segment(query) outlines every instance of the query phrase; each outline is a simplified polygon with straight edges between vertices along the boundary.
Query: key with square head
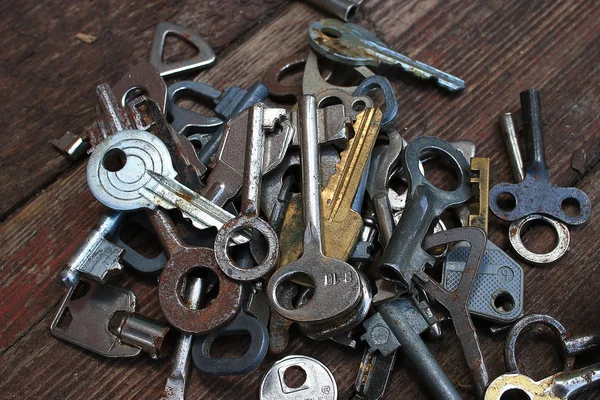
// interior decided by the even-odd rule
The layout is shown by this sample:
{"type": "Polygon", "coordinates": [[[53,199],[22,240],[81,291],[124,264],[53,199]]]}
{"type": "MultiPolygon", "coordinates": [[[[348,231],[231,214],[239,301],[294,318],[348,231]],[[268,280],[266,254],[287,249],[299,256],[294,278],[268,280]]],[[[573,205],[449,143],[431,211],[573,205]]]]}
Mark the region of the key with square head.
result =
{"type": "Polygon", "coordinates": [[[520,93],[523,124],[523,128],[526,138],[526,147],[528,160],[523,181],[515,184],[501,183],[493,186],[489,194],[490,208],[498,218],[508,221],[514,221],[532,214],[541,214],[549,216],[570,225],[578,225],[584,223],[589,217],[591,213],[591,204],[587,195],[579,189],[571,187],[567,188],[555,186],[548,179],[548,169],[545,159],[543,140],[543,124],[541,110],[541,99],[538,91],[530,89],[520,93]],[[502,194],[510,195],[516,201],[516,205],[511,210],[499,203],[502,194]],[[567,213],[564,206],[571,202],[575,202],[580,210],[575,214],[567,213]]]}
{"type": "Polygon", "coordinates": [[[423,136],[415,139],[404,148],[402,155],[402,163],[408,180],[408,199],[402,216],[390,239],[381,257],[377,268],[381,277],[387,280],[400,283],[408,289],[413,289],[413,275],[425,268],[426,264],[433,265],[434,261],[433,257],[423,249],[421,245],[431,225],[441,214],[446,208],[458,205],[467,201],[470,196],[470,167],[462,154],[450,144],[438,138],[423,136]],[[452,191],[448,191],[437,188],[428,181],[420,170],[419,166],[420,162],[419,155],[426,151],[432,151],[450,160],[457,177],[458,187],[452,191]]]}
{"type": "Polygon", "coordinates": [[[301,322],[321,322],[333,319],[352,310],[360,302],[361,284],[356,270],[346,262],[325,256],[323,252],[323,243],[321,209],[321,200],[319,164],[319,152],[317,136],[316,103],[314,96],[303,96],[299,101],[299,125],[302,155],[302,190],[304,222],[304,249],[301,257],[276,271],[270,279],[267,291],[271,305],[276,312],[289,319],[301,322]],[[314,283],[314,295],[305,305],[297,309],[285,309],[277,297],[277,289],[283,282],[300,274],[308,275],[314,283]]]}
{"type": "MultiPolygon", "coordinates": [[[[235,216],[173,179],[177,176],[167,148],[163,142],[155,136],[147,132],[138,130],[126,130],[110,136],[100,143],[88,161],[87,172],[87,181],[93,195],[104,205],[117,211],[132,211],[142,209],[154,210],[160,207],[167,209],[179,209],[185,217],[189,218],[199,230],[212,226],[219,228],[235,216]]],[[[249,240],[240,233],[233,238],[236,243],[243,243],[249,240]]]]}
{"type": "Polygon", "coordinates": [[[326,256],[346,261],[355,244],[362,225],[362,218],[359,212],[352,209],[352,205],[362,179],[380,128],[382,113],[378,108],[369,108],[359,114],[353,128],[356,135],[348,141],[348,148],[342,152],[340,161],[336,166],[336,172],[321,193],[321,205],[323,233],[324,240],[323,245],[324,252],[326,256]],[[339,233],[343,231],[343,236],[339,233]]]}
{"type": "MultiPolygon", "coordinates": [[[[475,281],[469,302],[469,310],[473,316],[499,323],[510,323],[517,319],[523,312],[524,300],[524,281],[523,270],[519,264],[488,239],[481,264],[475,281]]],[[[468,226],[477,227],[487,232],[488,212],[489,168],[489,158],[473,157],[471,161],[471,169],[473,173],[471,178],[472,194],[475,201],[469,205],[471,212],[468,217],[468,226]]],[[[450,249],[443,262],[442,285],[449,291],[455,290],[465,267],[469,252],[469,247],[467,243],[459,243],[450,249]]]]}
{"type": "Polygon", "coordinates": [[[215,257],[222,271],[233,280],[248,281],[260,279],[270,272],[276,266],[279,256],[279,241],[276,233],[272,227],[259,216],[262,183],[263,151],[266,131],[274,129],[277,122],[286,117],[285,109],[267,108],[263,103],[259,103],[237,115],[246,117],[248,121],[247,125],[249,130],[247,138],[244,174],[244,180],[240,215],[224,224],[216,235],[214,248],[215,257]],[[228,243],[233,234],[249,228],[255,230],[265,238],[268,250],[264,259],[257,265],[250,268],[243,268],[237,265],[228,254],[228,243]]]}
{"type": "Polygon", "coordinates": [[[314,22],[310,25],[308,34],[311,47],[318,53],[331,60],[355,66],[371,66],[376,67],[383,64],[397,65],[421,79],[435,79],[438,85],[450,91],[459,91],[465,89],[464,81],[456,77],[394,51],[385,46],[373,33],[355,24],[342,22],[335,19],[326,19],[314,22]]]}

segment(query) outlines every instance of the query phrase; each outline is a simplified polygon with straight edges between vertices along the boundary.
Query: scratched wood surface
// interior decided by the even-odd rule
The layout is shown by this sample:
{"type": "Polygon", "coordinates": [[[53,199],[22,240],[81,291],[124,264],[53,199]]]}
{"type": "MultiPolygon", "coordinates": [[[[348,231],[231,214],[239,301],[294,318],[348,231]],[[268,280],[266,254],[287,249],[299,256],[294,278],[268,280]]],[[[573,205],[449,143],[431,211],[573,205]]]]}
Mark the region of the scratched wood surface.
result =
{"type": "MultiPolygon", "coordinates": [[[[259,0],[240,2],[207,1],[85,2],[47,1],[33,2],[4,1],[0,7],[2,125],[4,144],[0,149],[0,222],[0,377],[0,398],[60,399],[65,398],[156,398],[161,392],[170,366],[143,356],[127,360],[108,360],[52,338],[48,327],[64,291],[54,277],[104,210],[87,190],[84,161],[72,165],[60,157],[47,142],[68,130],[79,131],[94,117],[93,87],[100,82],[116,82],[130,66],[147,59],[154,25],[166,19],[194,29],[209,41],[219,56],[216,65],[196,78],[220,89],[234,84],[246,88],[261,77],[269,63],[306,47],[306,27],[324,14],[299,2],[259,0]],[[73,37],[80,31],[98,37],[88,45],[73,37]]],[[[554,267],[534,268],[524,264],[526,292],[525,307],[527,312],[552,313],[574,334],[600,329],[598,277],[600,272],[600,218],[596,209],[600,201],[600,46],[600,4],[596,1],[416,1],[366,0],[356,21],[374,31],[391,47],[467,80],[467,92],[449,96],[430,82],[419,81],[396,69],[382,71],[394,85],[401,109],[395,124],[408,141],[425,133],[449,140],[468,139],[476,142],[478,155],[491,157],[492,184],[512,179],[496,118],[503,111],[519,112],[519,91],[533,87],[542,92],[546,153],[552,181],[561,186],[575,186],[587,192],[594,208],[588,223],[571,229],[571,252],[554,267]]],[[[335,374],[341,399],[349,398],[362,353],[327,342],[314,342],[297,336],[284,354],[305,354],[322,360],[335,374]]],[[[244,377],[213,378],[194,371],[189,385],[189,399],[257,398],[260,378],[278,357],[269,355],[260,368],[244,377]]],[[[523,371],[538,379],[559,370],[560,360],[545,331],[529,335],[518,348],[523,371]]],[[[448,324],[443,340],[427,344],[463,397],[473,398],[472,385],[455,335],[448,324]]],[[[126,273],[113,283],[134,289],[141,313],[160,319],[155,279],[126,273]]],[[[417,381],[401,355],[388,385],[386,399],[425,397],[424,383],[417,381]]],[[[491,336],[486,323],[476,322],[483,351],[492,379],[504,372],[502,336],[491,336]]],[[[507,225],[490,216],[490,239],[507,250],[507,225]]],[[[524,238],[532,246],[552,240],[546,231],[524,238]]],[[[597,390],[578,398],[598,398],[597,390]]],[[[176,46],[173,55],[186,51],[176,46]]]]}

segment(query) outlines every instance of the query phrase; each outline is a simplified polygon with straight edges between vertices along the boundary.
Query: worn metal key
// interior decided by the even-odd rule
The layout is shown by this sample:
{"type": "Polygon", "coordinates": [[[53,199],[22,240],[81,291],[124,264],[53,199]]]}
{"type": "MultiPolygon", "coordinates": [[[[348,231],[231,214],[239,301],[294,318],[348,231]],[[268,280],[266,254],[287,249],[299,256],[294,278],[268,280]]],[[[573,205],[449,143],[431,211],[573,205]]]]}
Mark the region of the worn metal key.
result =
{"type": "Polygon", "coordinates": [[[532,214],[542,214],[550,216],[570,225],[578,225],[584,223],[589,217],[591,213],[591,203],[587,195],[579,189],[571,187],[567,188],[554,186],[548,179],[548,169],[545,159],[543,140],[543,127],[541,111],[541,99],[538,91],[531,89],[520,93],[523,124],[523,129],[526,136],[526,144],[528,163],[523,181],[515,184],[501,183],[494,186],[490,191],[490,209],[498,218],[508,221],[513,221],[532,214]],[[514,198],[516,205],[511,209],[499,203],[501,194],[508,194],[514,198]],[[572,201],[577,204],[580,211],[572,215],[565,211],[565,205],[572,201]]]}
{"type": "Polygon", "coordinates": [[[304,250],[301,257],[276,271],[270,279],[267,291],[271,305],[276,312],[289,319],[302,322],[320,322],[330,320],[352,310],[361,299],[361,284],[356,270],[346,262],[325,256],[323,252],[323,239],[320,201],[321,193],[319,186],[319,150],[317,136],[316,111],[316,102],[314,96],[303,96],[299,101],[299,125],[301,142],[302,158],[303,209],[305,230],[304,235],[304,250]],[[277,298],[277,289],[283,282],[300,274],[308,275],[314,281],[314,295],[305,305],[297,309],[286,309],[277,298]]]}
{"type": "Polygon", "coordinates": [[[404,212],[391,238],[380,259],[378,270],[381,277],[387,280],[401,283],[408,289],[412,289],[413,285],[412,278],[415,272],[424,270],[426,264],[432,265],[434,261],[433,257],[420,247],[432,223],[446,208],[463,203],[470,197],[470,167],[461,153],[448,143],[438,138],[423,136],[415,139],[403,150],[402,163],[408,179],[408,198],[404,212]],[[419,166],[420,161],[419,154],[426,151],[433,151],[444,156],[452,161],[458,180],[458,187],[452,191],[446,191],[433,186],[420,171],[419,166]]]}
{"type": "Polygon", "coordinates": [[[334,61],[356,66],[364,65],[376,67],[382,64],[397,65],[421,79],[435,79],[438,85],[450,91],[459,91],[465,89],[464,81],[456,77],[421,62],[412,59],[388,48],[369,31],[357,25],[349,23],[344,23],[335,19],[326,19],[314,22],[310,25],[308,34],[311,47],[320,54],[334,61]]]}

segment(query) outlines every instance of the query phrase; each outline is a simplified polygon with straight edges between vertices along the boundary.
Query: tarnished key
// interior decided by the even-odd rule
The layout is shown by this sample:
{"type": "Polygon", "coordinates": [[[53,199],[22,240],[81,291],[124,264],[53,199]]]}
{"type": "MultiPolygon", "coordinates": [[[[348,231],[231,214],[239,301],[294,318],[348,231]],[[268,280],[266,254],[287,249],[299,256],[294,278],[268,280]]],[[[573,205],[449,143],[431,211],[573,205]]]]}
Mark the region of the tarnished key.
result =
{"type": "MultiPolygon", "coordinates": [[[[500,323],[510,323],[517,319],[523,312],[524,288],[523,270],[519,264],[488,239],[485,251],[473,288],[469,302],[469,310],[473,316],[500,323]]],[[[473,198],[477,199],[469,205],[471,212],[468,217],[468,226],[477,227],[487,232],[488,211],[489,173],[489,158],[473,157],[471,161],[471,169],[473,173],[471,180],[473,198]]],[[[442,285],[449,291],[455,290],[466,265],[470,250],[467,243],[461,242],[452,248],[444,259],[442,277],[442,285]]]]}
{"type": "MultiPolygon", "coordinates": [[[[186,396],[185,392],[187,384],[190,366],[191,349],[194,335],[186,333],[180,333],[174,346],[174,354],[171,363],[171,372],[169,376],[163,393],[160,400],[185,400],[186,396]]],[[[187,307],[193,310],[200,308],[202,297],[206,290],[205,288],[206,284],[205,280],[197,277],[190,277],[186,279],[184,299],[187,307]]]]}
{"type": "Polygon", "coordinates": [[[373,351],[367,347],[364,351],[359,370],[355,383],[355,393],[353,399],[368,400],[380,400],[383,396],[389,378],[395,362],[396,356],[395,352],[390,355],[385,356],[373,351]]]}
{"type": "Polygon", "coordinates": [[[351,310],[359,303],[361,294],[361,284],[356,270],[346,262],[328,257],[323,254],[323,243],[319,180],[319,149],[317,141],[316,104],[314,96],[304,96],[299,100],[300,130],[302,157],[303,210],[305,230],[304,237],[304,250],[301,258],[276,271],[270,279],[267,291],[271,305],[276,312],[292,320],[303,322],[317,322],[330,320],[351,310]],[[277,298],[277,289],[280,284],[298,274],[308,275],[314,281],[314,294],[307,304],[297,309],[286,309],[277,298]]]}
{"type": "Polygon", "coordinates": [[[450,91],[459,91],[465,89],[464,81],[456,77],[421,62],[412,59],[388,48],[369,31],[355,24],[345,23],[335,19],[326,19],[311,23],[309,29],[309,41],[312,48],[320,54],[331,60],[355,66],[363,65],[376,67],[382,64],[397,65],[421,79],[435,79],[438,85],[450,91]]]}
{"type": "MultiPolygon", "coordinates": [[[[122,211],[131,211],[145,208],[152,210],[162,207],[166,209],[178,208],[197,228],[202,229],[212,226],[220,227],[235,216],[173,179],[178,174],[173,168],[168,150],[163,142],[155,136],[147,132],[138,130],[126,130],[110,136],[97,146],[88,163],[87,170],[87,181],[93,195],[103,204],[112,209],[122,211]]],[[[244,243],[248,239],[239,234],[234,237],[236,243],[244,243]]]]}
{"type": "Polygon", "coordinates": [[[248,120],[249,133],[247,137],[243,189],[240,215],[224,224],[219,231],[215,239],[214,251],[217,262],[224,273],[231,278],[242,281],[256,280],[265,276],[276,266],[279,256],[279,242],[276,232],[267,222],[260,218],[260,194],[262,181],[263,149],[265,131],[273,129],[278,121],[286,117],[285,109],[267,108],[264,104],[260,103],[255,105],[238,115],[245,116],[248,120]],[[237,265],[228,254],[228,241],[237,232],[241,231],[246,228],[250,228],[261,234],[265,239],[268,249],[266,256],[259,264],[250,268],[243,268],[237,265]]]}
{"type": "Polygon", "coordinates": [[[422,249],[421,244],[434,220],[447,208],[467,201],[470,196],[470,168],[463,155],[450,144],[438,138],[424,136],[414,139],[402,152],[402,163],[408,179],[408,198],[404,212],[392,236],[379,261],[378,270],[381,277],[387,280],[401,283],[408,289],[412,289],[413,285],[412,278],[414,273],[423,270],[426,264],[432,265],[434,261],[433,257],[422,249]],[[458,187],[452,191],[442,190],[432,185],[419,170],[419,154],[425,151],[434,151],[452,161],[454,169],[457,175],[458,187]]]}
{"type": "Polygon", "coordinates": [[[485,393],[485,400],[501,400],[505,398],[526,398],[534,400],[562,400],[569,399],[578,394],[583,392],[588,389],[600,386],[600,363],[596,363],[586,367],[572,371],[561,372],[546,378],[539,381],[535,381],[527,376],[520,374],[505,374],[500,376],[491,382],[485,393]]]}
{"type": "Polygon", "coordinates": [[[325,255],[342,260],[347,260],[355,244],[362,225],[362,216],[351,208],[378,134],[382,116],[381,110],[370,108],[358,115],[354,127],[355,136],[348,141],[348,148],[341,153],[341,159],[336,167],[336,171],[321,194],[321,209],[323,220],[323,247],[325,255]]]}

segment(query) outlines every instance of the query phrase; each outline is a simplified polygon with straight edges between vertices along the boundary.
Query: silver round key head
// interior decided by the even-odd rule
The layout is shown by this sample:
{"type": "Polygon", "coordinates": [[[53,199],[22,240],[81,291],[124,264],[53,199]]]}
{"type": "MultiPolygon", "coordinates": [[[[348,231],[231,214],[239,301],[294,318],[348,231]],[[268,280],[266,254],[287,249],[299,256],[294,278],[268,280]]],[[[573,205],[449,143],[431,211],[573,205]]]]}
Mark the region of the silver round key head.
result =
{"type": "Polygon", "coordinates": [[[153,204],[141,195],[140,190],[148,184],[151,178],[146,172],[149,170],[173,179],[177,174],[173,167],[171,157],[165,144],[157,137],[148,132],[139,130],[125,130],[108,137],[96,147],[88,162],[87,169],[87,180],[89,188],[98,201],[112,209],[122,211],[132,211],[145,208],[156,208],[153,204]]]}
{"type": "Polygon", "coordinates": [[[276,362],[265,375],[261,383],[259,398],[261,400],[301,400],[310,399],[333,400],[337,400],[337,386],[334,377],[327,367],[317,360],[306,356],[298,355],[290,355],[276,362]],[[285,373],[292,368],[300,369],[304,372],[306,379],[296,387],[290,387],[285,382],[285,373]]]}

